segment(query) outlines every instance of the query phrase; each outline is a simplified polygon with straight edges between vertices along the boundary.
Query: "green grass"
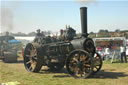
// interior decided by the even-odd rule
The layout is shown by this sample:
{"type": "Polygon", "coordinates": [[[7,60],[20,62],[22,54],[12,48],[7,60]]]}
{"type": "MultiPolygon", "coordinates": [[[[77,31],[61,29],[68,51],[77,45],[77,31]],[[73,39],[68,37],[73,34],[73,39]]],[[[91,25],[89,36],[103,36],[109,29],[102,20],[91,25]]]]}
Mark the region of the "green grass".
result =
{"type": "MultiPolygon", "coordinates": [[[[19,62],[20,63],[4,63],[0,61],[0,82],[4,83],[9,82],[17,81],[21,83],[21,85],[128,85],[128,63],[112,63],[114,64],[104,62],[103,66],[100,72],[97,73],[97,74],[90,78],[86,79],[76,79],[72,77],[67,73],[65,69],[64,68],[61,72],[57,73],[46,71],[42,71],[39,73],[35,73],[27,72],[24,67],[23,63],[19,62]]],[[[22,58],[19,59],[22,60],[22,58]]]]}

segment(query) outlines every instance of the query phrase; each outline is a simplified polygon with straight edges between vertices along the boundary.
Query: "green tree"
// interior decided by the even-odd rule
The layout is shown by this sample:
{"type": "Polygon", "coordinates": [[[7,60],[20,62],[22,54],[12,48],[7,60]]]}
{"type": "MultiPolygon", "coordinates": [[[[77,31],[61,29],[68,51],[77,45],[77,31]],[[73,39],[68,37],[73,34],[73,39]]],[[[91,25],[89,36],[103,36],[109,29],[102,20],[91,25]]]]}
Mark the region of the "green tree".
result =
{"type": "Polygon", "coordinates": [[[115,32],[120,32],[120,29],[116,29],[115,32]]]}

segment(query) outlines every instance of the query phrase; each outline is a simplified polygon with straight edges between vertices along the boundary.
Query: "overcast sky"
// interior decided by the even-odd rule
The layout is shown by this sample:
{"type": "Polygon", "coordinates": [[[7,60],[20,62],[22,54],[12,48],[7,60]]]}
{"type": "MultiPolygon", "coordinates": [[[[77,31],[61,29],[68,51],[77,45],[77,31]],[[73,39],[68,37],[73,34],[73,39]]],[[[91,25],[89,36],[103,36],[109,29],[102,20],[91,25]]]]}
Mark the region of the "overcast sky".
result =
{"type": "Polygon", "coordinates": [[[110,31],[114,31],[117,29],[124,30],[128,30],[128,0],[84,0],[82,0],[86,2],[80,2],[80,0],[55,0],[25,0],[21,1],[17,0],[2,0],[0,5],[1,11],[1,16],[0,20],[1,20],[0,28],[0,32],[8,31],[13,32],[23,32],[27,33],[29,32],[36,31],[36,29],[40,29],[45,31],[50,30],[54,32],[56,32],[60,30],[61,29],[65,29],[65,24],[69,25],[74,28],[77,32],[77,33],[81,32],[80,12],[80,7],[84,6],[88,7],[88,32],[98,32],[100,28],[101,29],[106,29],[110,31]]]}

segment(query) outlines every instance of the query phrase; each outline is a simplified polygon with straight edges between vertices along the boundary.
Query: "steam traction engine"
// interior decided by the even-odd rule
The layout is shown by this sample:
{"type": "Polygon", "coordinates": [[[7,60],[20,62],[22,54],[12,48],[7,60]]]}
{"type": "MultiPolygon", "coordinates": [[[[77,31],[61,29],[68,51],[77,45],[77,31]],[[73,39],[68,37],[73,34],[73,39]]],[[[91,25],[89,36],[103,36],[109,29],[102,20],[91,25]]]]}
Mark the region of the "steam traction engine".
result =
{"type": "Polygon", "coordinates": [[[61,40],[57,40],[53,42],[49,37],[39,37],[32,43],[28,43],[25,48],[24,51],[24,64],[27,71],[32,72],[39,72],[42,66],[48,66],[51,70],[52,71],[58,71],[64,67],[65,64],[66,66],[66,68],[69,74],[74,77],[77,78],[86,78],[93,74],[97,73],[101,68],[102,64],[102,61],[100,56],[97,52],[96,54],[94,43],[92,39],[90,38],[88,38],[87,29],[87,9],[86,7],[82,7],[80,8],[81,14],[81,18],[82,32],[82,36],[79,38],[74,38],[74,32],[70,32],[72,29],[69,28],[64,35],[64,40],[62,37],[61,40]]]}

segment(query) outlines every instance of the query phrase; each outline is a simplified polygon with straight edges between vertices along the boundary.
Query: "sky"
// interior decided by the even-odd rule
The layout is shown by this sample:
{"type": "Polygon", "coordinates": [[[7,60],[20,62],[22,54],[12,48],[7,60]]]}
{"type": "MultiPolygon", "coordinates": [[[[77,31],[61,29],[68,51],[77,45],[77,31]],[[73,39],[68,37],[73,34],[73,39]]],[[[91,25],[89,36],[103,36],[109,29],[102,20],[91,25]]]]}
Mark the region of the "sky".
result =
{"type": "Polygon", "coordinates": [[[22,32],[27,33],[35,31],[35,33],[37,29],[41,29],[43,31],[49,31],[49,30],[55,33],[55,32],[59,32],[60,29],[65,29],[65,25],[69,25],[76,30],[77,33],[80,33],[81,31],[80,9],[80,7],[88,7],[88,11],[87,15],[88,19],[87,25],[88,23],[88,32],[92,32],[96,33],[97,32],[101,29],[112,31],[114,31],[117,29],[124,30],[128,30],[128,0],[83,0],[82,1],[78,0],[21,0],[1,0],[0,5],[1,10],[0,17],[1,22],[0,25],[0,32],[4,32],[7,31],[15,33],[16,32],[22,32]]]}

